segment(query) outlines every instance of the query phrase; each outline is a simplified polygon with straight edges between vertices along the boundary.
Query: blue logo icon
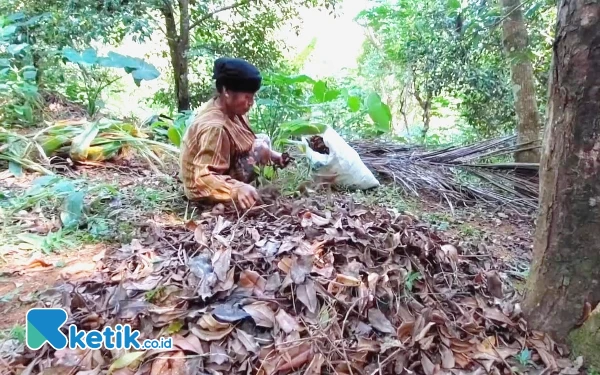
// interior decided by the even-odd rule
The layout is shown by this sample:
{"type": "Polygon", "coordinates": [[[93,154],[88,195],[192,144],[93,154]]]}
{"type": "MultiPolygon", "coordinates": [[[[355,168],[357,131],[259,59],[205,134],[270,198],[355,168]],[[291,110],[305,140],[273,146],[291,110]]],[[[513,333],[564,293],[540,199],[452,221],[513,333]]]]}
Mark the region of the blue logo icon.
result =
{"type": "Polygon", "coordinates": [[[36,350],[42,347],[46,342],[56,350],[64,349],[68,343],[68,339],[66,335],[59,330],[67,320],[68,316],[67,312],[63,309],[55,308],[35,308],[29,310],[26,315],[26,346],[33,350],[36,350]]]}
{"type": "Polygon", "coordinates": [[[97,350],[102,348],[111,349],[129,349],[133,348],[145,350],[154,349],[171,349],[173,344],[173,338],[147,339],[140,342],[140,331],[132,330],[129,324],[118,324],[114,327],[105,326],[102,331],[95,330],[85,331],[80,331],[74,323],[68,326],[68,338],[60,329],[67,322],[68,314],[64,309],[56,308],[35,308],[29,310],[26,315],[26,346],[33,350],[40,349],[46,342],[55,349],[60,350],[68,346],[71,350],[76,348],[97,350]]]}

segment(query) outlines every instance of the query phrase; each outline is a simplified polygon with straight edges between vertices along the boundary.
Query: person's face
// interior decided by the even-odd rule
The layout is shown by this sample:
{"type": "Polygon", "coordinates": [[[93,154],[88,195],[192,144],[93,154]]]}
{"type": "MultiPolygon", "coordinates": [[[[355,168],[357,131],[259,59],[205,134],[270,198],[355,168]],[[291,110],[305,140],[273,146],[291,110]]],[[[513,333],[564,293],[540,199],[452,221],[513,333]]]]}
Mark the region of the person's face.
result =
{"type": "Polygon", "coordinates": [[[237,115],[243,115],[247,113],[251,108],[254,103],[254,98],[255,94],[251,93],[235,92],[229,92],[225,96],[225,103],[228,109],[237,115]]]}

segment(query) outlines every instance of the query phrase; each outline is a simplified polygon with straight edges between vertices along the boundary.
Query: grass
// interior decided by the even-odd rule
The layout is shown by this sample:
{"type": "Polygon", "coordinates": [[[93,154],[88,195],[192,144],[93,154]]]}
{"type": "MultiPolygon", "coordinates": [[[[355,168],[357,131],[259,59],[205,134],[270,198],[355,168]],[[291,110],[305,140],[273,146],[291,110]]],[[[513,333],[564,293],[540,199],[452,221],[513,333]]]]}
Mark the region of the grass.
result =
{"type": "Polygon", "coordinates": [[[25,343],[25,338],[26,332],[25,327],[19,324],[15,324],[11,329],[0,331],[0,339],[4,340],[7,339],[11,340],[10,339],[16,340],[21,344],[25,343]]]}
{"type": "Polygon", "coordinates": [[[166,212],[184,212],[185,205],[175,180],[168,177],[161,179],[156,178],[144,179],[138,183],[121,188],[118,182],[106,182],[99,178],[75,179],[45,176],[37,179],[27,189],[0,188],[0,237],[4,239],[0,251],[0,263],[7,263],[6,254],[17,249],[26,251],[41,252],[45,254],[68,251],[79,248],[83,245],[105,242],[116,242],[129,243],[134,236],[136,228],[135,221],[166,212]]]}
{"type": "Polygon", "coordinates": [[[483,234],[480,230],[466,223],[462,223],[458,228],[458,229],[462,235],[466,237],[477,238],[481,237],[483,234]]]}

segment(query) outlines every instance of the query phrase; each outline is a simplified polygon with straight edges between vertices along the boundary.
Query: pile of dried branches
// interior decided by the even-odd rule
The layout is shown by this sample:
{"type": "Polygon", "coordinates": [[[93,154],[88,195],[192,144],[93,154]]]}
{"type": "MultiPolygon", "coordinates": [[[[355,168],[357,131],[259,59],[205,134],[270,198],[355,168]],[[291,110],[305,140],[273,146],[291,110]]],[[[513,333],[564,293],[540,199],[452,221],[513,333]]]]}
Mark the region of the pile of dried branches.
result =
{"type": "Polygon", "coordinates": [[[494,206],[506,206],[519,210],[537,209],[538,183],[537,172],[539,164],[498,162],[488,162],[490,158],[504,157],[518,150],[524,150],[533,148],[528,144],[516,145],[516,136],[507,136],[461,147],[451,147],[434,151],[425,151],[419,148],[371,141],[355,141],[349,143],[359,154],[366,166],[380,175],[388,178],[408,193],[417,195],[421,192],[433,193],[442,197],[451,206],[458,203],[481,202],[494,206]]]}
{"type": "Polygon", "coordinates": [[[51,366],[72,374],[233,374],[283,374],[295,371],[305,374],[505,374],[523,370],[525,364],[573,374],[577,372],[560,348],[542,333],[529,331],[499,266],[497,271],[489,255],[449,244],[407,215],[394,216],[382,209],[368,209],[350,201],[320,202],[307,198],[301,201],[282,200],[241,214],[217,208],[198,222],[161,226],[153,222],[143,229],[143,237],[98,260],[96,276],[75,286],[68,283],[40,295],[40,304],[65,308],[69,313],[68,323],[87,330],[126,322],[142,332],[143,338],[174,337],[173,349],[141,351],[104,350],[98,351],[42,349],[34,352],[16,348],[0,351],[0,362],[8,363],[13,372],[26,368],[23,374],[39,373],[51,366]]]}

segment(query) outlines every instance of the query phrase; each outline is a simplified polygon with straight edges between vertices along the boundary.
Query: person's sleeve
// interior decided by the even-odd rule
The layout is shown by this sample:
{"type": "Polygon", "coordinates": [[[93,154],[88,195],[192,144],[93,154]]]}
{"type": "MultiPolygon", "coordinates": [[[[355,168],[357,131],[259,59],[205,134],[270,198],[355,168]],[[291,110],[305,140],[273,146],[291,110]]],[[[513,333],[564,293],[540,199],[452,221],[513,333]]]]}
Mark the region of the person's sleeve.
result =
{"type": "Polygon", "coordinates": [[[199,134],[199,150],[193,161],[196,172],[196,185],[206,192],[208,198],[217,201],[230,201],[232,198],[232,190],[243,184],[236,180],[225,174],[230,170],[230,157],[231,147],[229,139],[225,131],[222,127],[210,127],[199,134]]]}

